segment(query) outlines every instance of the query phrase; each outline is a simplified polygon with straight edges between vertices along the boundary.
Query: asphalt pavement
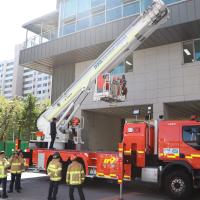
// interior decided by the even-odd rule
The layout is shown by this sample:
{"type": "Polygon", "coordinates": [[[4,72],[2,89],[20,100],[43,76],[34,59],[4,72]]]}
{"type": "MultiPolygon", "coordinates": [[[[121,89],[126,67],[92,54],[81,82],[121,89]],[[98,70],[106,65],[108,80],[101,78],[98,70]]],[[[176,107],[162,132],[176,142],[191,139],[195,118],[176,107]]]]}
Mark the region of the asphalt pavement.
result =
{"type": "MultiPolygon", "coordinates": [[[[23,188],[22,193],[17,193],[15,190],[14,193],[8,194],[9,196],[8,200],[47,200],[48,189],[49,185],[49,179],[46,175],[42,174],[34,173],[23,173],[22,188],[23,188]]],[[[87,179],[84,185],[84,191],[86,200],[119,200],[119,186],[116,182],[100,179],[87,179]]],[[[135,182],[131,183],[129,182],[124,184],[123,191],[123,199],[126,200],[170,200],[165,193],[159,191],[157,186],[153,184],[141,183],[135,182]]],[[[57,200],[69,200],[68,192],[69,192],[67,184],[62,183],[64,184],[60,184],[58,193],[57,200]]],[[[193,195],[189,200],[200,200],[200,191],[198,190],[193,193],[193,195]]],[[[79,200],[78,194],[76,190],[75,193],[75,200],[79,200]]],[[[9,180],[8,185],[9,187],[9,180]]]]}

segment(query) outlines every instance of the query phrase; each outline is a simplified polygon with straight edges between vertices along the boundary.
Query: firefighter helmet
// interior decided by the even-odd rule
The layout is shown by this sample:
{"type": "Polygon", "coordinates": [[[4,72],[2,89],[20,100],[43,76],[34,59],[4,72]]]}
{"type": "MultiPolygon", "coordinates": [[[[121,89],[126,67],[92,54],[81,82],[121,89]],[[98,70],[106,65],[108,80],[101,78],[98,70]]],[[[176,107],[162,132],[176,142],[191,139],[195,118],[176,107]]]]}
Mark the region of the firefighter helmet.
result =
{"type": "Polygon", "coordinates": [[[60,158],[60,153],[59,152],[55,152],[53,155],[53,159],[57,159],[60,158]]]}

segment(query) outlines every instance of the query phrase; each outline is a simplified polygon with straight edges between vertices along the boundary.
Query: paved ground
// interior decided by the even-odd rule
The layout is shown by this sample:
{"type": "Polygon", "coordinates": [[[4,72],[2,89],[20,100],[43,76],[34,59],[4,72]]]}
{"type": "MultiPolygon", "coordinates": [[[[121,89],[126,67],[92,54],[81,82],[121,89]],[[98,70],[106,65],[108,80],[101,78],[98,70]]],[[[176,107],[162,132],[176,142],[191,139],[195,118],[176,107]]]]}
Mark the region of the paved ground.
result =
{"type": "MultiPolygon", "coordinates": [[[[28,173],[24,173],[22,183],[23,191],[19,194],[15,192],[9,195],[8,200],[46,200],[48,189],[48,177],[44,176],[42,177],[38,177],[38,174],[28,173]]],[[[85,182],[84,188],[84,192],[87,200],[118,200],[119,186],[115,183],[110,182],[102,180],[91,180],[91,179],[85,182]]],[[[170,200],[164,193],[160,193],[155,185],[151,184],[137,183],[126,183],[124,190],[124,200],[170,200]]],[[[60,184],[59,191],[57,200],[68,200],[68,187],[64,184],[60,184]]],[[[192,198],[189,200],[200,200],[200,191],[195,191],[192,198]]],[[[76,200],[80,200],[79,199],[76,193],[76,200]]]]}

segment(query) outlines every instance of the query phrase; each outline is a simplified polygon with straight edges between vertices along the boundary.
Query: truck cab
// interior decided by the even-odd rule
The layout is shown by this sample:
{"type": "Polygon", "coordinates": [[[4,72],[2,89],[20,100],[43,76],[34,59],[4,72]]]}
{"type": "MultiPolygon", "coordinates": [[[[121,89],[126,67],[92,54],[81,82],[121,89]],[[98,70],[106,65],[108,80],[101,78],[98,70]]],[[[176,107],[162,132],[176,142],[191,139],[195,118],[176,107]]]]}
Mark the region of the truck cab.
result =
{"type": "Polygon", "coordinates": [[[128,171],[130,176],[134,179],[138,178],[145,182],[151,182],[158,183],[160,188],[164,188],[167,193],[173,198],[180,199],[186,199],[191,193],[193,188],[200,188],[200,122],[197,120],[169,120],[171,121],[160,120],[153,123],[142,122],[126,123],[124,129],[124,136],[122,144],[123,148],[124,172],[128,171]]]}

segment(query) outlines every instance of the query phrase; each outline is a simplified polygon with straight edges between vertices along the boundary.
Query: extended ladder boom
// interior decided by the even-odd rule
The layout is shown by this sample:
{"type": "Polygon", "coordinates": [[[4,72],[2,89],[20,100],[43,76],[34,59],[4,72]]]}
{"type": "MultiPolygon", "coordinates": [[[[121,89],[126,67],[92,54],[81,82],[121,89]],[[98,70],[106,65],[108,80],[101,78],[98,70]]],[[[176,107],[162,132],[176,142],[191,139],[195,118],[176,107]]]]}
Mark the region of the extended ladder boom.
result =
{"type": "MultiPolygon", "coordinates": [[[[44,132],[45,134],[49,134],[49,124],[51,120],[55,117],[59,118],[64,119],[64,115],[74,106],[76,99],[84,93],[89,91],[88,88],[89,84],[94,80],[97,75],[101,73],[112,69],[121,62],[131,53],[150,35],[158,28],[158,26],[166,21],[169,13],[168,9],[162,1],[163,0],[154,0],[153,4],[132,22],[124,32],[100,55],[93,64],[91,64],[85,72],[81,75],[79,79],[72,84],[57,100],[57,101],[50,106],[38,119],[37,124],[39,130],[44,132]]],[[[74,112],[69,118],[70,120],[74,112]]],[[[62,121],[61,119],[59,123],[62,121]]]]}

